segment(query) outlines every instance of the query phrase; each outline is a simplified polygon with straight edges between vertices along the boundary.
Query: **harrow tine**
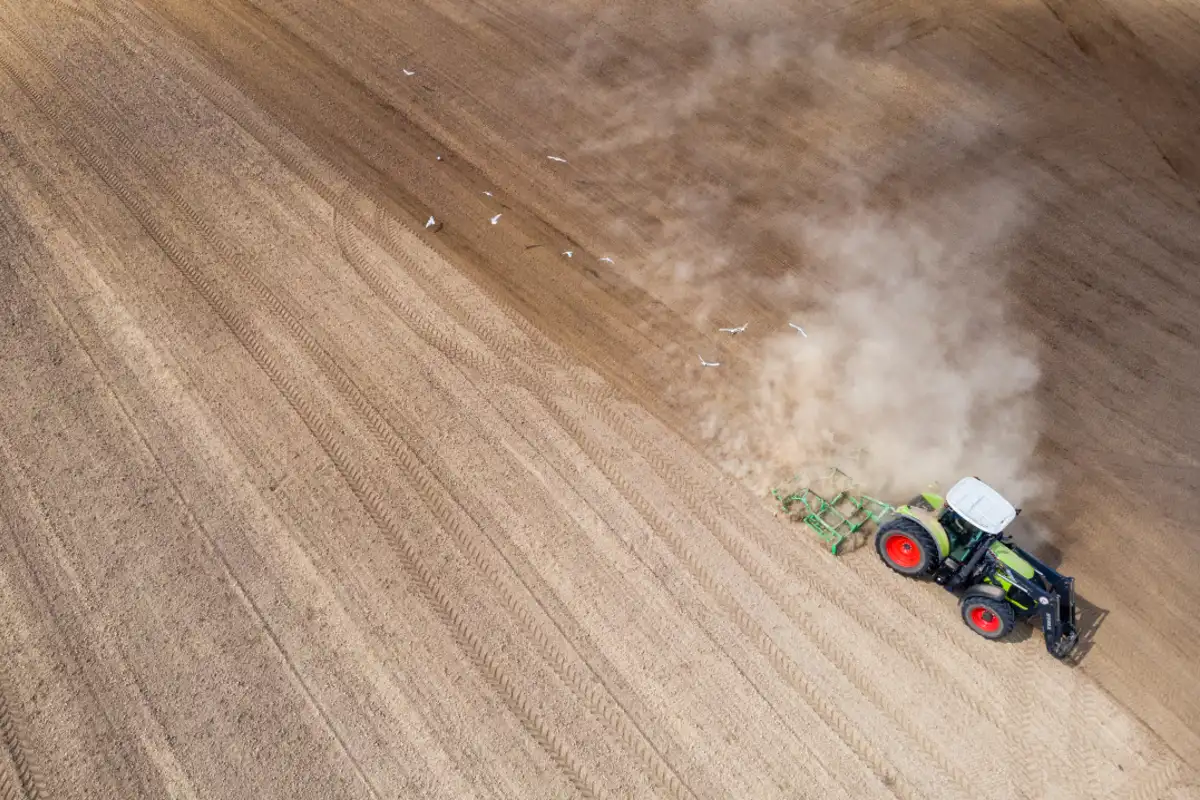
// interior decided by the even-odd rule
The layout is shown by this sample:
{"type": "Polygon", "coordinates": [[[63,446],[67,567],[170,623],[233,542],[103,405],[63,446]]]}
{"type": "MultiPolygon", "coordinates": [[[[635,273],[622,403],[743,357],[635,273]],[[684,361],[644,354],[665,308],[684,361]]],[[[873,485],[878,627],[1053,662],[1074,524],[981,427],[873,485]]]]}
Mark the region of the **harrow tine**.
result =
{"type": "MultiPolygon", "coordinates": [[[[893,507],[870,496],[855,494],[853,480],[838,467],[833,467],[824,480],[829,490],[823,495],[812,486],[802,486],[793,490],[785,496],[780,488],[771,489],[771,493],[786,514],[797,521],[802,521],[817,534],[818,539],[829,546],[832,553],[838,556],[838,550],[847,538],[858,535],[868,523],[878,524],[883,515],[893,507]],[[802,514],[793,508],[797,501],[805,508],[802,514]],[[839,486],[839,475],[843,480],[839,486]]],[[[793,486],[799,482],[799,475],[792,480],[793,486]]]]}

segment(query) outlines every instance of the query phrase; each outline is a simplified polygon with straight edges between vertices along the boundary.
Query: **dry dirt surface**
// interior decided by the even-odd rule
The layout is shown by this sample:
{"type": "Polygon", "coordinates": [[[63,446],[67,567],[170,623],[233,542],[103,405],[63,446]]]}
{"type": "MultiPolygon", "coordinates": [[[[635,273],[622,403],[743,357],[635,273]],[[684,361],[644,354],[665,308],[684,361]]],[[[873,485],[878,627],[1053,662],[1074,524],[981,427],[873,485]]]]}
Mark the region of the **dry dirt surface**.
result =
{"type": "Polygon", "coordinates": [[[1200,798],[1200,629],[1195,576],[1200,565],[1200,326],[1200,12],[1187,3],[1086,0],[971,4],[547,3],[530,0],[0,0],[0,799],[87,798],[1140,798],[1200,798]],[[946,592],[892,575],[867,547],[835,559],[803,529],[774,515],[763,486],[849,446],[875,489],[898,492],[974,470],[1025,501],[1028,542],[1078,580],[1086,635],[1077,664],[1052,660],[1035,630],[998,645],[970,634],[946,592]]]}

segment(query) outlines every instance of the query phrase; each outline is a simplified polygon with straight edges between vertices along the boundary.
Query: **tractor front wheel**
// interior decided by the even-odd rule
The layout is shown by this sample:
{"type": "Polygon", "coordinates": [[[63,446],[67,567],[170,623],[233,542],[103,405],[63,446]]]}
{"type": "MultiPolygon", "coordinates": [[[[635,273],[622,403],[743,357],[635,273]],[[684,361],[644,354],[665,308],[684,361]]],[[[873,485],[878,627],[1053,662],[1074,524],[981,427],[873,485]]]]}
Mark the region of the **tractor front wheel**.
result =
{"type": "Polygon", "coordinates": [[[1002,639],[1010,633],[1015,624],[1015,613],[1010,603],[1002,597],[996,597],[991,594],[974,593],[969,591],[962,601],[962,617],[968,627],[985,638],[992,640],[1002,639]]]}
{"type": "Polygon", "coordinates": [[[876,536],[876,550],[883,562],[894,571],[908,577],[918,577],[930,574],[940,560],[936,543],[931,534],[917,521],[909,517],[899,516],[885,522],[880,526],[876,536]]]}

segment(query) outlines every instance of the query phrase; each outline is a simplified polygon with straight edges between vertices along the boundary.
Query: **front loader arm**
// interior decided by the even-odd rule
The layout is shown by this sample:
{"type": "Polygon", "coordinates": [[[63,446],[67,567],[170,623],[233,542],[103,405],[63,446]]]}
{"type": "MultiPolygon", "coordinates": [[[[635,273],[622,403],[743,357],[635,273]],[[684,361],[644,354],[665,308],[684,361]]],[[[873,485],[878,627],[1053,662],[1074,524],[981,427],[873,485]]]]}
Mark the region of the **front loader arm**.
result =
{"type": "Polygon", "coordinates": [[[1041,617],[1046,647],[1050,654],[1061,660],[1070,655],[1078,641],[1077,612],[1073,578],[1062,575],[1023,549],[1009,543],[1010,548],[1034,568],[1036,578],[1032,580],[1010,572],[1013,583],[1029,594],[1036,604],[1036,611],[1041,617]]]}

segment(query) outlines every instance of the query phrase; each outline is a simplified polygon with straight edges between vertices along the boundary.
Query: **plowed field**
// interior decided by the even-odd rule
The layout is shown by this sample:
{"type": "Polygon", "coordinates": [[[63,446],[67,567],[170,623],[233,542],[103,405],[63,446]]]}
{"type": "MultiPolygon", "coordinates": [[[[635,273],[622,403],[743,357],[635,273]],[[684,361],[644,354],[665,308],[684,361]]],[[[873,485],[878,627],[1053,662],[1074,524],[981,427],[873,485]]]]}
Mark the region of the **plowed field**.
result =
{"type": "Polygon", "coordinates": [[[0,798],[867,798],[1200,798],[1199,616],[1200,326],[1200,11],[1184,4],[1089,0],[985,4],[581,3],[345,0],[0,0],[0,742],[0,798]],[[965,629],[952,596],[888,572],[868,545],[834,558],[807,529],[778,515],[766,488],[833,464],[893,501],[936,481],[978,474],[1024,507],[1014,536],[1077,581],[1085,638],[1070,664],[1050,658],[1035,627],[993,644],[965,629]]]}

